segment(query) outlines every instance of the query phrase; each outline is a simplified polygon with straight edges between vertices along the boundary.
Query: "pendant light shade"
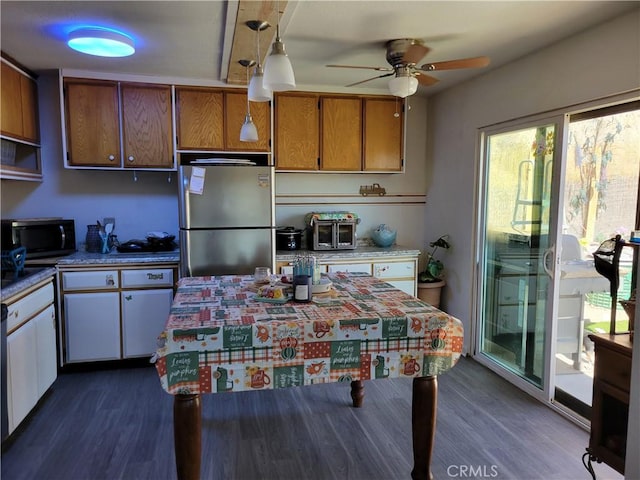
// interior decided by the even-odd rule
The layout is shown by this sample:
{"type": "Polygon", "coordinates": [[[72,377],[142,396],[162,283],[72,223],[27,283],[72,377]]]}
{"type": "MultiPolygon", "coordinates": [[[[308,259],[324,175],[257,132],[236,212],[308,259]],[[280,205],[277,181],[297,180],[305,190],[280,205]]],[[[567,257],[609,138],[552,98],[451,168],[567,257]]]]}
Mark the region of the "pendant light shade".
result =
{"type": "MultiPolygon", "coordinates": [[[[257,142],[259,138],[256,126],[253,122],[252,117],[250,111],[250,105],[248,91],[247,94],[247,110],[244,123],[243,124],[240,131],[240,141],[245,142],[257,142]]],[[[256,64],[254,60],[239,60],[239,63],[245,67],[246,71],[247,83],[249,83],[249,69],[256,64]]]]}
{"type": "Polygon", "coordinates": [[[272,91],[283,91],[295,89],[296,85],[293,69],[290,61],[285,51],[285,47],[280,37],[279,26],[279,3],[277,3],[276,9],[278,18],[276,28],[276,38],[273,44],[271,53],[265,61],[264,74],[264,87],[272,91]]]}
{"type": "Polygon", "coordinates": [[[417,90],[418,84],[418,80],[414,77],[410,75],[405,75],[403,76],[397,76],[392,78],[388,83],[388,87],[392,95],[403,98],[414,94],[417,90]]]}
{"type": "Polygon", "coordinates": [[[240,141],[245,142],[257,142],[259,138],[258,135],[257,129],[251,117],[250,113],[246,113],[245,120],[241,128],[240,135],[240,141]]]}
{"type": "Polygon", "coordinates": [[[271,91],[264,86],[264,71],[261,64],[260,43],[259,35],[261,30],[268,28],[270,26],[268,22],[259,20],[246,21],[247,26],[256,32],[256,67],[248,87],[248,97],[251,102],[267,102],[271,100],[271,91]]]}
{"type": "Polygon", "coordinates": [[[262,66],[258,65],[255,70],[254,74],[251,78],[248,89],[249,100],[255,102],[266,102],[271,100],[271,92],[264,87],[264,74],[262,66]]]}

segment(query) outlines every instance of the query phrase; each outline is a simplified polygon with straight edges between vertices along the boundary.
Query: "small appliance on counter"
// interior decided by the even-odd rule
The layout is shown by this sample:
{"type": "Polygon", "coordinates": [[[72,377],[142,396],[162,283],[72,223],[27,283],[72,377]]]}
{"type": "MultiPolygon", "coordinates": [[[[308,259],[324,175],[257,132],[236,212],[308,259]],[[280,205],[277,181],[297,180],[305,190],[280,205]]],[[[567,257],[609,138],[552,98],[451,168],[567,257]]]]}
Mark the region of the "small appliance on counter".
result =
{"type": "Polygon", "coordinates": [[[360,221],[357,214],[351,212],[341,211],[332,211],[328,212],[310,212],[305,217],[305,223],[307,226],[308,247],[313,250],[347,250],[356,248],[356,226],[360,221]]]}
{"type": "Polygon", "coordinates": [[[276,246],[277,250],[299,250],[301,247],[303,230],[290,226],[284,227],[276,227],[276,246]]]}
{"type": "Polygon", "coordinates": [[[166,232],[147,232],[146,240],[132,239],[120,244],[116,248],[119,253],[141,253],[164,252],[176,250],[175,236],[171,235],[166,232]]]}
{"type": "Polygon", "coordinates": [[[1,248],[3,252],[11,251],[19,247],[24,247],[29,258],[40,258],[67,255],[76,252],[75,223],[73,219],[53,218],[11,219],[3,219],[1,223],[1,248]]]}

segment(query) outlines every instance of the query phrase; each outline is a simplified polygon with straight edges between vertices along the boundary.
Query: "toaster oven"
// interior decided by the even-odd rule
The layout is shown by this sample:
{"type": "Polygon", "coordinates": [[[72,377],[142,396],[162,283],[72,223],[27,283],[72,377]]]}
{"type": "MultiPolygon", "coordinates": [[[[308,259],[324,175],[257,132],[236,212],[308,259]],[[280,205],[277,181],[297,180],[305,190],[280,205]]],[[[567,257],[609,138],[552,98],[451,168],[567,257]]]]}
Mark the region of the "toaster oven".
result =
{"type": "Polygon", "coordinates": [[[356,220],[346,220],[330,219],[328,220],[315,220],[312,225],[308,236],[311,240],[310,248],[314,250],[347,250],[356,248],[356,220]]]}

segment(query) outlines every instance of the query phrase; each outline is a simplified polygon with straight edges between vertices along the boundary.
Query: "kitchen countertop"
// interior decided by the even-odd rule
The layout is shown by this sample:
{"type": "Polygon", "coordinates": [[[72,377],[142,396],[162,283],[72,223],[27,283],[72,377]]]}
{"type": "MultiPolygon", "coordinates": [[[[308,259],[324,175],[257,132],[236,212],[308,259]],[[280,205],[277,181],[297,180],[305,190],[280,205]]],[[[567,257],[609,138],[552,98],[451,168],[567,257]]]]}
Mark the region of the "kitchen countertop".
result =
{"type": "Polygon", "coordinates": [[[57,263],[58,267],[85,265],[99,265],[122,264],[155,263],[179,263],[180,259],[180,254],[178,249],[172,251],[162,252],[120,253],[115,251],[108,254],[79,252],[60,258],[57,263]]]}
{"type": "Polygon", "coordinates": [[[322,262],[333,260],[361,260],[370,258],[391,257],[411,257],[420,255],[420,250],[396,245],[385,248],[373,246],[359,246],[353,250],[327,250],[319,251],[304,249],[291,251],[287,250],[278,250],[276,253],[276,261],[285,261],[294,260],[297,256],[306,255],[312,255],[322,262]]]}
{"type": "Polygon", "coordinates": [[[56,274],[56,269],[52,267],[46,267],[41,269],[29,268],[25,269],[26,276],[5,287],[0,290],[0,301],[3,302],[24,290],[38,283],[43,280],[56,274]]]}

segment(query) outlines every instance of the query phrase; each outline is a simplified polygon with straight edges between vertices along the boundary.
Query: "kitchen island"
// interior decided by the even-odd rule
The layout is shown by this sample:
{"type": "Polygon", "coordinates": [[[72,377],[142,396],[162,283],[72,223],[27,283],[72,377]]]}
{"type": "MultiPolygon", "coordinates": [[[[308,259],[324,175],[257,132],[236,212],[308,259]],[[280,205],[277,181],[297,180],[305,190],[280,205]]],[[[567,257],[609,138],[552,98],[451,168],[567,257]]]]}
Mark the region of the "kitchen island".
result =
{"type": "Polygon", "coordinates": [[[412,409],[414,468],[411,475],[415,479],[429,478],[437,406],[437,375],[444,373],[455,365],[462,351],[463,329],[460,321],[370,275],[341,273],[327,275],[334,289],[310,303],[298,303],[256,298],[257,287],[250,276],[193,277],[180,279],[166,327],[161,335],[156,356],[156,366],[163,389],[174,396],[174,429],[177,472],[180,479],[200,478],[201,452],[201,394],[287,388],[334,382],[350,382],[353,405],[359,408],[363,404],[365,380],[405,377],[413,379],[412,409]]]}

